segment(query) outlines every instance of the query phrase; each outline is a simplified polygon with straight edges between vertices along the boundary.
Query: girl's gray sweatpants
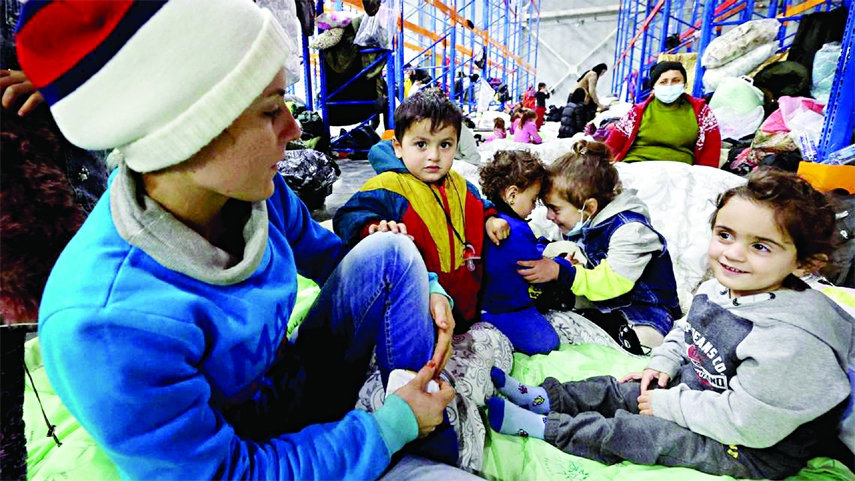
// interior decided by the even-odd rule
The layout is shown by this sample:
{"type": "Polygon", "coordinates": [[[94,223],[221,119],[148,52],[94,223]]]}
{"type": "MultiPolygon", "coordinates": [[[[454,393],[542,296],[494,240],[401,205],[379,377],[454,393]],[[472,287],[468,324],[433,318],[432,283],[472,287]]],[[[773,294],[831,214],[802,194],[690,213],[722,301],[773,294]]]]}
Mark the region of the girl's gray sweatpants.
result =
{"type": "Polygon", "coordinates": [[[548,415],[544,440],[568,453],[610,464],[618,463],[626,460],[638,464],[689,467],[709,474],[748,478],[782,479],[795,474],[806,465],[806,459],[794,459],[772,448],[755,449],[723,444],[664,419],[640,415],[637,401],[640,391],[640,382],[619,383],[614,377],[602,376],[583,381],[562,383],[548,377],[542,385],[548,392],[551,411],[548,415]]]}

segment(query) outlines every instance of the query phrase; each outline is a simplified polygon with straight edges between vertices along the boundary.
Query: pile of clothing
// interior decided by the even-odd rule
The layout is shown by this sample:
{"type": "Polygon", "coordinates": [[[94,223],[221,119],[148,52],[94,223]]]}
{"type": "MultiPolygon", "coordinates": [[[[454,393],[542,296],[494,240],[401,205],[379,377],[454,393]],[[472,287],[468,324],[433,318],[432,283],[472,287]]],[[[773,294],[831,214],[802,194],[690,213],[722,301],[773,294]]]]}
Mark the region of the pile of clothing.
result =
{"type": "Polygon", "coordinates": [[[367,1],[365,14],[340,11],[325,12],[314,19],[320,32],[310,40],[309,47],[323,51],[323,67],[326,80],[326,92],[334,92],[346,84],[330,101],[360,101],[365,104],[356,109],[354,105],[328,105],[327,112],[329,124],[339,126],[357,124],[385,111],[387,103],[387,85],[381,74],[386,63],[384,53],[375,51],[363,53],[363,49],[372,48],[390,49],[395,27],[395,11],[378,2],[376,10],[368,7],[367,1]]]}
{"type": "Polygon", "coordinates": [[[316,112],[307,110],[303,100],[295,96],[286,96],[285,102],[292,114],[301,126],[302,134],[300,139],[288,144],[284,158],[277,163],[277,169],[291,189],[300,197],[310,210],[322,207],[327,196],[331,194],[333,185],[340,175],[340,168],[330,156],[330,134],[324,128],[323,118],[316,112]]]}
{"type": "Polygon", "coordinates": [[[709,44],[703,54],[701,61],[706,70],[703,76],[703,83],[707,92],[714,92],[723,79],[729,77],[738,77],[749,73],[769,59],[778,49],[777,37],[781,26],[777,19],[764,19],[744,23],[716,38],[709,44]]]}
{"type": "Polygon", "coordinates": [[[801,160],[814,160],[824,122],[825,108],[832,90],[841,53],[840,42],[843,36],[848,10],[842,7],[830,12],[818,12],[804,16],[799,22],[798,29],[788,50],[774,55],[781,26],[777,19],[767,19],[743,23],[711,42],[700,60],[707,69],[703,79],[707,92],[714,91],[709,105],[718,121],[723,139],[732,145],[724,169],[744,176],[760,165],[772,165],[795,172],[801,160]]]}

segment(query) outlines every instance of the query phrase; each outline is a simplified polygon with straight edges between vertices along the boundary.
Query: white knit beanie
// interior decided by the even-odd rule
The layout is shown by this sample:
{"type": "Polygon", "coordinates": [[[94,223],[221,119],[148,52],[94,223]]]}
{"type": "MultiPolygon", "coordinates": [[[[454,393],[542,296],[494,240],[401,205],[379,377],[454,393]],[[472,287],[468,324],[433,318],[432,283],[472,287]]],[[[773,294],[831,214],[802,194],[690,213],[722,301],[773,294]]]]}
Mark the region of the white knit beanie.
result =
{"type": "Polygon", "coordinates": [[[86,149],[120,149],[129,168],[138,172],[150,172],[178,164],[196,153],[226,129],[262,92],[284,65],[288,55],[297,49],[268,10],[259,9],[251,0],[159,0],[67,1],[56,0],[48,2],[28,2],[23,9],[16,38],[20,64],[31,81],[43,94],[61,131],[71,143],[86,149]]]}

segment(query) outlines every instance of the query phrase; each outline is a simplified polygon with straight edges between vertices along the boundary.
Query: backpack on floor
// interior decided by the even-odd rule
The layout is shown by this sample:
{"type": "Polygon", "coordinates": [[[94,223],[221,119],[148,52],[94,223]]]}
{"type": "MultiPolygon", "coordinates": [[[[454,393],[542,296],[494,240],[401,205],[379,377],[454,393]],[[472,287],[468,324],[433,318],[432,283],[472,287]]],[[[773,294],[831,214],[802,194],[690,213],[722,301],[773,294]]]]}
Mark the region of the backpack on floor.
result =
{"type": "Polygon", "coordinates": [[[830,260],[821,272],[823,276],[837,286],[855,288],[855,195],[851,195],[844,191],[837,190],[830,195],[834,206],[837,220],[835,237],[836,249],[832,254],[830,260]]]}
{"type": "Polygon", "coordinates": [[[322,136],[324,132],[324,127],[323,120],[317,112],[308,110],[304,110],[297,115],[296,119],[300,124],[303,133],[301,137],[304,140],[322,136]]]}
{"type": "Polygon", "coordinates": [[[559,108],[555,106],[550,106],[548,112],[545,117],[546,121],[556,122],[560,122],[563,109],[559,108]]]}
{"type": "Polygon", "coordinates": [[[374,129],[367,125],[362,125],[347,132],[342,128],[339,135],[333,142],[333,150],[351,150],[347,156],[352,159],[368,159],[367,153],[373,145],[379,143],[381,139],[374,129]]]}

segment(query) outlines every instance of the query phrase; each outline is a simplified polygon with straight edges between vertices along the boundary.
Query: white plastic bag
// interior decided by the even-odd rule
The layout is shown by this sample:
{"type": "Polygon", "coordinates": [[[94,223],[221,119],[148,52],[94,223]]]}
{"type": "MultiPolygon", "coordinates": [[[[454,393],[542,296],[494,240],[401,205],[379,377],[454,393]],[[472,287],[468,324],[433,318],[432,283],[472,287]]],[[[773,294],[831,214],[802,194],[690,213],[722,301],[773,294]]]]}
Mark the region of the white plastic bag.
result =
{"type": "Polygon", "coordinates": [[[812,99],[793,98],[784,96],[779,99],[779,107],[784,124],[790,132],[790,136],[806,160],[814,160],[816,156],[816,150],[821,134],[824,122],[824,116],[805,103],[812,102],[816,104],[812,99]]]}
{"type": "Polygon", "coordinates": [[[820,50],[815,54],[812,72],[812,80],[811,95],[818,101],[824,103],[828,101],[836,72],[841,51],[841,46],[839,42],[825,43],[820,50]]]}
{"type": "Polygon", "coordinates": [[[301,80],[303,71],[300,56],[302,51],[294,39],[299,39],[302,35],[302,30],[298,19],[296,15],[296,4],[294,0],[258,0],[259,7],[268,8],[286,33],[285,39],[289,46],[290,53],[285,61],[286,76],[286,87],[295,84],[301,80]]]}
{"type": "Polygon", "coordinates": [[[718,123],[722,139],[732,139],[737,140],[749,135],[754,134],[760,126],[764,119],[764,109],[762,105],[745,112],[729,107],[720,107],[711,109],[718,123]]]}
{"type": "Polygon", "coordinates": [[[776,19],[764,19],[743,23],[710,42],[702,56],[702,65],[707,68],[715,68],[720,67],[740,57],[762,45],[770,42],[776,38],[781,25],[776,19]]]}
{"type": "Polygon", "coordinates": [[[354,44],[365,47],[377,47],[385,49],[391,49],[393,36],[396,34],[397,16],[397,11],[386,2],[383,2],[377,14],[373,16],[364,16],[354,39],[354,44]]]}
{"type": "Polygon", "coordinates": [[[764,119],[763,92],[753,86],[753,80],[747,77],[729,77],[722,80],[709,103],[709,106],[718,122],[722,138],[738,139],[755,133],[764,119]]]}
{"type": "Polygon", "coordinates": [[[715,91],[720,83],[727,77],[738,77],[749,73],[768,59],[774,54],[777,48],[777,42],[769,42],[722,66],[715,68],[708,68],[705,72],[703,78],[703,83],[707,92],[715,91]]]}
{"type": "Polygon", "coordinates": [[[488,110],[496,92],[483,77],[480,80],[480,87],[478,95],[477,110],[480,112],[484,112],[488,110]]]}
{"type": "Polygon", "coordinates": [[[796,112],[788,121],[785,116],[785,121],[791,132],[791,136],[801,152],[805,160],[813,161],[816,157],[817,146],[819,142],[824,122],[824,116],[808,109],[804,109],[796,112]]]}

